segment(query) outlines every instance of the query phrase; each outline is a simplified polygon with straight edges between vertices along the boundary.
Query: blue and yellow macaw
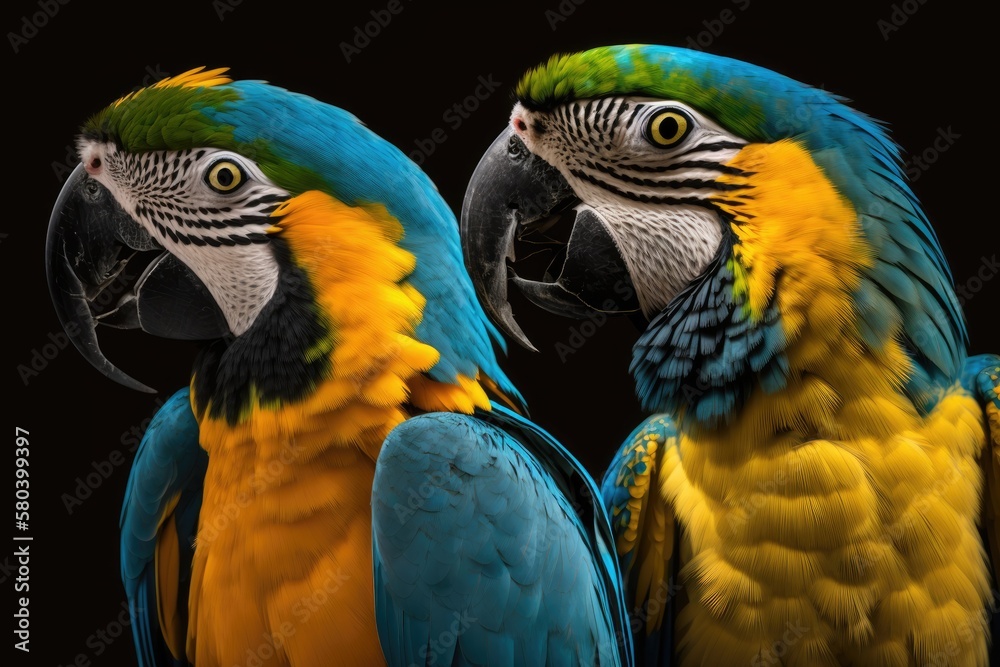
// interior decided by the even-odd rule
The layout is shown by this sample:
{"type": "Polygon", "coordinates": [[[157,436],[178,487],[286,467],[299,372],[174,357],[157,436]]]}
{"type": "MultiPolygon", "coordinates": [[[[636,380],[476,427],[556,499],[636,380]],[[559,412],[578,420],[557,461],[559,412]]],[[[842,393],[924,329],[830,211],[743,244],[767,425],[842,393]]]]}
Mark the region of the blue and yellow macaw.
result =
{"type": "Polygon", "coordinates": [[[512,280],[531,302],[552,312],[580,318],[600,312],[630,312],[644,319],[631,366],[641,403],[651,415],[620,448],[602,483],[622,565],[640,665],[899,665],[987,665],[991,621],[996,629],[1000,499],[1000,356],[968,356],[966,332],[949,269],[928,219],[906,181],[898,150],[880,123],[848,107],[843,99],[744,62],[679,48],[627,44],[556,57],[522,77],[508,128],[484,157],[468,189],[462,219],[468,266],[489,313],[515,337],[523,340],[506,299],[507,261],[520,255],[520,241],[552,242],[559,251],[546,277],[516,276],[512,280]]]}
{"type": "Polygon", "coordinates": [[[492,344],[503,342],[480,308],[462,260],[456,219],[427,176],[403,154],[342,109],[257,81],[231,81],[223,70],[196,69],[124,96],[86,122],[77,142],[81,163],[60,194],[50,225],[47,253],[50,287],[56,311],[78,349],[105,374],[136,389],[145,387],[111,364],[97,345],[96,324],[146,331],[164,337],[208,341],[196,360],[190,386],[171,396],[154,417],[134,461],[121,518],[121,564],[140,665],[223,666],[429,665],[630,664],[631,649],[613,540],[596,484],[564,448],[517,412],[490,401],[489,394],[516,409],[522,398],[497,364],[492,344]]]}

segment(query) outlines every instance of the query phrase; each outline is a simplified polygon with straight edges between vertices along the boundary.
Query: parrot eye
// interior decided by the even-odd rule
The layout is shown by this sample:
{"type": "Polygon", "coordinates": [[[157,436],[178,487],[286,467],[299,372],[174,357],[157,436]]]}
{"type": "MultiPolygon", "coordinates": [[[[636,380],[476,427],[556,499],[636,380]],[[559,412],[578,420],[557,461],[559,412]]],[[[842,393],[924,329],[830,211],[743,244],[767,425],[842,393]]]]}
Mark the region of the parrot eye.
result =
{"type": "Polygon", "coordinates": [[[237,164],[228,160],[221,160],[212,165],[205,178],[208,185],[215,191],[221,193],[231,193],[240,187],[245,182],[246,177],[241,167],[237,164]]]}
{"type": "Polygon", "coordinates": [[[677,109],[670,109],[659,112],[652,116],[646,127],[646,138],[655,145],[666,149],[677,145],[688,135],[693,123],[690,117],[685,113],[677,109]]]}

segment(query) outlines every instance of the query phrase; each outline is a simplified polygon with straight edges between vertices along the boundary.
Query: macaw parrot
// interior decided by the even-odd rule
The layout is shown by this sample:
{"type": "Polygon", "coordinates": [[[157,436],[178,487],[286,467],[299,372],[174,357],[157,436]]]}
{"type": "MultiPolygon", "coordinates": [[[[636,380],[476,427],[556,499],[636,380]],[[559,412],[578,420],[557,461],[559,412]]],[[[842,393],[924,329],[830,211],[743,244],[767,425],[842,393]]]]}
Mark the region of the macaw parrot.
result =
{"type": "Polygon", "coordinates": [[[46,260],[51,293],[58,316],[84,356],[109,377],[139,390],[146,387],[108,361],[98,344],[96,324],[143,331],[167,338],[207,341],[194,363],[190,386],[174,394],[154,416],[134,460],[121,517],[121,568],[140,665],[272,666],[397,665],[631,664],[631,644],[611,529],[596,484],[562,445],[517,412],[522,398],[498,365],[493,346],[504,342],[482,310],[462,261],[457,220],[428,177],[408,158],[344,110],[259,81],[232,81],[223,69],[199,68],[122,97],[86,122],[77,141],[81,163],[63,188],[50,221],[46,260]]]}
{"type": "Polygon", "coordinates": [[[483,157],[466,191],[462,223],[467,265],[488,313],[513,337],[526,342],[507,301],[508,275],[532,304],[571,318],[601,312],[628,313],[642,322],[631,365],[638,397],[649,418],[628,437],[605,473],[602,490],[616,536],[639,665],[987,665],[991,621],[996,629],[1000,452],[1000,356],[969,356],[966,330],[947,262],[929,220],[906,180],[898,149],[881,123],[849,107],[844,99],[750,64],[697,51],[653,45],[620,45],[554,57],[522,77],[508,127],[483,157]],[[551,244],[558,251],[544,275],[530,275],[518,259],[526,242],[551,244]]]}

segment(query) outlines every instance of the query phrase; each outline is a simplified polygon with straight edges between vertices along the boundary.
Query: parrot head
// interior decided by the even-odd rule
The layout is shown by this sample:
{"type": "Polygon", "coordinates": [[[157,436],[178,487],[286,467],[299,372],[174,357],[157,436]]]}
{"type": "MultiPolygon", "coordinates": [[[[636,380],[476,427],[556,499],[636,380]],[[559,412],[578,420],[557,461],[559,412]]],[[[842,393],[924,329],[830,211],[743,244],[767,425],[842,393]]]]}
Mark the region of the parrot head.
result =
{"type": "Polygon", "coordinates": [[[483,157],[469,184],[461,218],[466,261],[487,311],[508,334],[530,347],[507,302],[508,278],[534,304],[553,313],[580,318],[594,312],[641,314],[646,328],[634,347],[632,370],[644,408],[657,412],[689,406],[695,418],[710,424],[724,419],[758,387],[770,392],[782,389],[803,362],[794,345],[815,331],[848,326],[857,344],[884,356],[920,406],[926,404],[939,377],[954,377],[964,351],[966,334],[947,267],[934,232],[904,177],[898,149],[880,123],[850,108],[842,98],[745,62],[685,49],[650,45],[624,45],[553,57],[521,78],[509,124],[483,157]],[[551,243],[558,250],[544,276],[517,275],[523,243],[551,243]]]}
{"type": "Polygon", "coordinates": [[[231,417],[253,396],[266,403],[301,396],[329,373],[331,362],[348,372],[361,356],[397,352],[403,333],[430,349],[430,363],[412,362],[435,381],[455,383],[483,374],[512,396],[518,395],[497,365],[492,344],[504,345],[482,310],[463,266],[456,219],[427,176],[411,160],[344,110],[260,81],[232,81],[223,69],[200,68],[128,94],[90,118],[77,139],[80,163],[60,193],[50,220],[46,254],[50,292],[57,314],[78,350],[106,375],[134,389],[149,390],[108,361],[97,342],[96,325],[141,330],[167,338],[213,341],[199,363],[202,370],[226,368],[224,374],[202,372],[197,394],[217,395],[225,383],[230,397],[215,403],[231,417]],[[346,350],[344,330],[368,327],[346,350]]]}

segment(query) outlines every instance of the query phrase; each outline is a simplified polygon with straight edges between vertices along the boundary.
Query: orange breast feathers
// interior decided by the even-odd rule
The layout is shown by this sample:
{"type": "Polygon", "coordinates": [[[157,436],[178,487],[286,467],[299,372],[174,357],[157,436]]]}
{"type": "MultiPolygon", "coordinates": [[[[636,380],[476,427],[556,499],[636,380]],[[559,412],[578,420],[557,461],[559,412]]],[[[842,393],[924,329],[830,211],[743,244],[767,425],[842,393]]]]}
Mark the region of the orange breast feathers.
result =
{"type": "Polygon", "coordinates": [[[308,192],[283,203],[273,214],[276,220],[271,232],[286,239],[294,260],[312,280],[318,307],[332,335],[307,353],[330,356],[330,373],[309,396],[295,402],[268,405],[255,396],[236,424],[201,414],[201,444],[210,454],[193,569],[188,647],[197,664],[241,664],[248,659],[247,650],[272,653],[271,665],[327,665],[334,655],[339,664],[378,665],[382,660],[375,627],[371,554],[370,498],[375,459],[386,435],[414,410],[444,410],[470,413],[477,407],[489,410],[489,401],[477,378],[458,377],[455,384],[436,382],[425,374],[439,359],[438,351],[415,338],[425,298],[406,280],[416,264],[414,256],[399,246],[404,229],[382,206],[349,207],[319,192],[308,192]]]}

